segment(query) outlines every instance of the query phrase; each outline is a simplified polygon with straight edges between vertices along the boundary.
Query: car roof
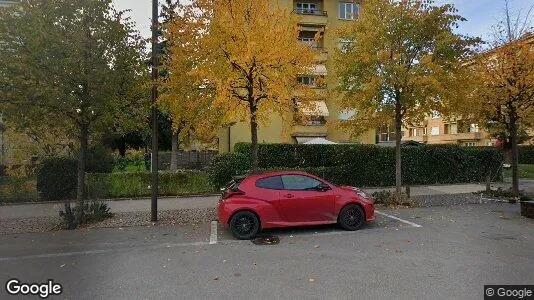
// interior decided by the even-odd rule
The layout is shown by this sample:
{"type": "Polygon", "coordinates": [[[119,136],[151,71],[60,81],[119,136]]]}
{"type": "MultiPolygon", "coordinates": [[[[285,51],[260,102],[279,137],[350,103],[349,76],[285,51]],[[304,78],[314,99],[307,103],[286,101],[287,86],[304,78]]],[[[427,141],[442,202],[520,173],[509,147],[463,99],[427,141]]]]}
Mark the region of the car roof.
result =
{"type": "Polygon", "coordinates": [[[247,176],[248,179],[255,179],[269,177],[273,176],[290,175],[302,175],[315,177],[317,177],[313,175],[306,172],[293,170],[289,170],[287,171],[269,171],[257,174],[255,174],[247,176]]]}

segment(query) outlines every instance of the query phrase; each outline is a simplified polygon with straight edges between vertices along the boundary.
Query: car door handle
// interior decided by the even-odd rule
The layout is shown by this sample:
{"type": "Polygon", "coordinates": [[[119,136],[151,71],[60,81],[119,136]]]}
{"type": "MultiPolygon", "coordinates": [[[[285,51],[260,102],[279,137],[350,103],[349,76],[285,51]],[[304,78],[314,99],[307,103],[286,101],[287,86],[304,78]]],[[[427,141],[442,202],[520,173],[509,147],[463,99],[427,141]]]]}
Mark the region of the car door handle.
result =
{"type": "Polygon", "coordinates": [[[292,198],[295,196],[292,194],[287,194],[283,196],[286,198],[292,198]]]}

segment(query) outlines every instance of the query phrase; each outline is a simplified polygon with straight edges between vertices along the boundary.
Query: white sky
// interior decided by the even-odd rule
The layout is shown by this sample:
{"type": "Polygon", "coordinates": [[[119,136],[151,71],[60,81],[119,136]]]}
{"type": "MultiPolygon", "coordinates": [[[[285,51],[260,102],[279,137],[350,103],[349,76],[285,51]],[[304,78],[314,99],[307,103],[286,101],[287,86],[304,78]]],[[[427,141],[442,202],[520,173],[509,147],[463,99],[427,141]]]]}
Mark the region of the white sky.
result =
{"type": "MultiPolygon", "coordinates": [[[[492,31],[491,26],[501,20],[504,6],[504,0],[436,0],[436,4],[452,3],[459,10],[459,14],[469,20],[463,23],[459,29],[461,33],[484,38],[489,38],[492,31]]],[[[151,10],[151,6],[152,0],[114,0],[116,7],[120,10],[131,9],[131,15],[143,37],[150,38],[151,10]]],[[[510,0],[511,8],[512,12],[526,15],[527,11],[534,5],[534,0],[510,0]]],[[[534,24],[534,10],[529,17],[533,26],[534,24]]],[[[164,2],[160,0],[160,3],[164,2]]]]}

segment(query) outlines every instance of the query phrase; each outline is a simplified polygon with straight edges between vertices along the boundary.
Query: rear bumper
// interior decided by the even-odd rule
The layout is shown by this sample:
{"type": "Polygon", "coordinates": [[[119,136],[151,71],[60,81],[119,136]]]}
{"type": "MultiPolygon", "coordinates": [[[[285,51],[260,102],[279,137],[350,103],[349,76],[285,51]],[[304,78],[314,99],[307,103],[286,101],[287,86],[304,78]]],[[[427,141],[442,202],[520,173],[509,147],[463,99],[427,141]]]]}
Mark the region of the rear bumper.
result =
{"type": "Polygon", "coordinates": [[[224,203],[225,202],[220,202],[217,209],[218,219],[219,223],[223,225],[228,225],[229,220],[230,216],[230,212],[229,211],[224,203]]]}

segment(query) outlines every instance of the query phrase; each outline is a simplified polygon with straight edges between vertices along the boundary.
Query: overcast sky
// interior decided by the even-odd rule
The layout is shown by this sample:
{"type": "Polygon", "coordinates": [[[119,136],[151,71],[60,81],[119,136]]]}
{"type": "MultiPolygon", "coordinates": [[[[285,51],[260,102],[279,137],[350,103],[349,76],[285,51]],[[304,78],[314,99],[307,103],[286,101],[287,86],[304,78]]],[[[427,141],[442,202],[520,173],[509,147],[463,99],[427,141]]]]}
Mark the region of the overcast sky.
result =
{"type": "MultiPolygon", "coordinates": [[[[502,19],[504,4],[504,0],[437,0],[437,4],[452,3],[459,10],[459,14],[468,19],[459,27],[459,32],[473,36],[479,36],[483,38],[490,38],[492,29],[490,27],[502,19]]],[[[151,0],[114,0],[116,7],[120,10],[131,9],[131,15],[137,25],[139,30],[144,37],[150,37],[151,0]]],[[[534,4],[532,0],[510,0],[511,10],[514,13],[520,13],[525,16],[531,6],[534,4]]],[[[531,24],[534,24],[534,10],[530,16],[531,24]]]]}

